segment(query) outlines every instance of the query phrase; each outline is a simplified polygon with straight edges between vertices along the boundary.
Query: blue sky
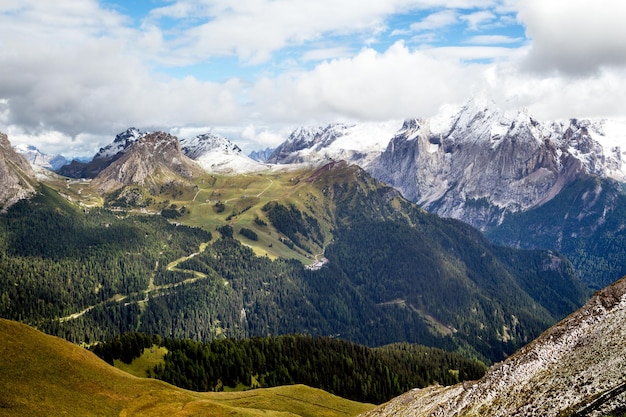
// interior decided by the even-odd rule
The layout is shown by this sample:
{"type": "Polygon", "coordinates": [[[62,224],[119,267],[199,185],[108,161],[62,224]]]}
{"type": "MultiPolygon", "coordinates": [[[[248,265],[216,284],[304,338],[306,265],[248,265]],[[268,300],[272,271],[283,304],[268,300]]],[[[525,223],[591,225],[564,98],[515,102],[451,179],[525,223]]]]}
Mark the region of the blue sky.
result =
{"type": "Polygon", "coordinates": [[[153,0],[131,1],[63,0],[4,0],[0,5],[0,130],[8,134],[12,143],[32,143],[47,152],[89,156],[128,126],[169,131],[182,137],[211,130],[223,134],[247,150],[278,145],[295,126],[433,116],[445,104],[462,104],[474,95],[486,96],[503,108],[526,108],[541,120],[575,117],[626,118],[626,24],[626,4],[621,0],[301,0],[153,0]]]}

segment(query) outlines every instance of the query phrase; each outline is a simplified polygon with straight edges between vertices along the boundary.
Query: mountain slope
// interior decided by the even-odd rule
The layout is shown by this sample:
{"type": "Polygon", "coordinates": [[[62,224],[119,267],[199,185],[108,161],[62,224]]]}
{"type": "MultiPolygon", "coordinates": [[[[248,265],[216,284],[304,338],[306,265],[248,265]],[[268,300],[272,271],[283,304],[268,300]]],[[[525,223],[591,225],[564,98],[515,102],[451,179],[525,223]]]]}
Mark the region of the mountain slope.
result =
{"type": "Polygon", "coordinates": [[[34,194],[36,181],[34,172],[31,166],[27,160],[13,149],[6,134],[0,133],[0,210],[5,210],[18,201],[34,194]]]}
{"type": "Polygon", "coordinates": [[[626,275],[626,195],[624,191],[624,185],[616,181],[589,175],[578,179],[566,187],[550,201],[538,207],[510,216],[499,225],[487,230],[486,234],[491,240],[500,244],[523,248],[556,249],[568,257],[588,287],[598,289],[610,284],[618,277],[626,275]]]}
{"type": "Polygon", "coordinates": [[[180,140],[181,148],[185,155],[194,160],[208,172],[230,174],[240,174],[265,170],[265,165],[261,164],[245,155],[243,153],[239,147],[227,139],[211,133],[206,133],[190,138],[185,138],[180,140]]]}
{"type": "Polygon", "coordinates": [[[423,390],[414,390],[373,411],[363,414],[368,417],[381,416],[477,416],[573,416],[606,415],[616,410],[623,410],[626,405],[626,381],[624,374],[626,346],[623,342],[626,332],[623,324],[626,319],[626,277],[600,291],[579,310],[545,332],[534,341],[503,362],[492,367],[485,377],[475,383],[468,383],[449,388],[436,387],[423,390]]]}
{"type": "MultiPolygon", "coordinates": [[[[49,207],[42,199],[15,207],[0,224],[0,247],[4,250],[2,273],[8,271],[0,283],[0,310],[4,316],[25,318],[52,332],[77,342],[98,340],[128,330],[208,341],[221,337],[246,337],[290,333],[339,336],[360,343],[374,346],[406,341],[466,352],[489,361],[499,361],[584,302],[588,294],[565,259],[546,252],[529,252],[495,247],[472,227],[455,220],[443,220],[405,200],[397,191],[378,182],[360,168],[337,161],[317,170],[249,176],[199,179],[191,200],[174,202],[187,207],[176,223],[201,225],[205,230],[171,225],[161,216],[122,215],[93,208],[87,214],[58,203],[49,207]],[[311,264],[324,251],[329,263],[318,271],[307,271],[295,257],[311,264]],[[224,210],[219,211],[214,195],[224,198],[224,210]],[[212,239],[209,233],[217,229],[222,239],[212,239]],[[282,254],[283,259],[270,259],[267,255],[282,254]]],[[[131,158],[132,148],[108,169],[131,158]]]]}
{"type": "Polygon", "coordinates": [[[100,149],[95,155],[91,161],[85,162],[74,160],[69,164],[61,167],[58,172],[61,175],[73,178],[95,178],[98,174],[112,163],[121,157],[134,142],[148,134],[132,127],[118,134],[112,143],[100,149]]]}
{"type": "Polygon", "coordinates": [[[22,324],[0,319],[0,354],[3,359],[0,363],[0,414],[7,416],[42,415],[51,416],[71,415],[100,416],[141,416],[185,415],[208,416],[228,415],[237,416],[275,415],[312,416],[337,416],[354,415],[371,407],[342,399],[319,390],[298,386],[259,390],[246,393],[196,393],[176,388],[157,380],[137,378],[110,366],[87,350],[57,338],[45,335],[22,324]]]}
{"type": "Polygon", "coordinates": [[[183,155],[177,138],[161,131],[145,135],[133,142],[120,157],[99,173],[92,183],[97,190],[104,193],[109,193],[128,185],[139,185],[147,188],[156,193],[162,185],[177,182],[187,182],[192,178],[200,176],[204,173],[201,167],[187,157],[183,155]]]}

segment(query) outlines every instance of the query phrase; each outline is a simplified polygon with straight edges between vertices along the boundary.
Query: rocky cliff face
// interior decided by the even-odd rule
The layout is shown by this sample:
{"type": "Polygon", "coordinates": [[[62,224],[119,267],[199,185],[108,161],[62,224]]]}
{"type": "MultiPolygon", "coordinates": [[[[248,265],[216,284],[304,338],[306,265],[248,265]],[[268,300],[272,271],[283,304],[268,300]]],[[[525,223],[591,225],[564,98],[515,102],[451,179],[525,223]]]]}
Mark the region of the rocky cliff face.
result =
{"type": "Polygon", "coordinates": [[[153,192],[157,192],[162,185],[178,181],[184,181],[203,174],[203,169],[183,154],[177,138],[169,134],[161,132],[156,132],[145,135],[133,142],[126,150],[121,157],[104,169],[92,182],[93,186],[100,191],[106,193],[113,191],[127,185],[140,185],[148,188],[153,192]]]}
{"type": "Polygon", "coordinates": [[[22,199],[27,198],[36,192],[34,186],[36,183],[35,174],[31,166],[27,160],[13,149],[6,134],[0,133],[0,210],[5,210],[13,204],[22,199]]]}
{"type": "Polygon", "coordinates": [[[413,390],[368,413],[363,417],[386,416],[458,417],[465,416],[522,416],[526,417],[573,416],[602,416],[626,407],[626,346],[623,342],[626,335],[626,328],[623,324],[626,319],[626,277],[598,292],[579,310],[545,332],[534,341],[503,362],[493,366],[481,381],[448,387],[433,387],[421,390],[413,390]]]}
{"type": "Polygon", "coordinates": [[[400,131],[392,138],[384,152],[368,168],[373,176],[399,189],[405,197],[442,216],[459,219],[481,229],[501,223],[507,214],[529,209],[550,200],[571,182],[587,173],[624,179],[625,167],[622,163],[623,154],[619,145],[602,145],[598,139],[604,135],[602,124],[575,120],[541,125],[526,112],[506,113],[487,103],[472,101],[457,111],[449,110],[432,119],[406,121],[400,131]]]}

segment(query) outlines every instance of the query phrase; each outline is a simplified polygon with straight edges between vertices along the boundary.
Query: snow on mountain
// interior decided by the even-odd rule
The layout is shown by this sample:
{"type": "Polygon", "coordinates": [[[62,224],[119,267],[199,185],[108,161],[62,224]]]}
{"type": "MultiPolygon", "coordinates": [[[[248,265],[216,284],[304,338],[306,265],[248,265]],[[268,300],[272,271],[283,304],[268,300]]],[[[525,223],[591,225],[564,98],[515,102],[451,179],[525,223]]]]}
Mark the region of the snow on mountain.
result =
{"type": "Polygon", "coordinates": [[[456,218],[481,228],[500,223],[506,215],[542,204],[555,196],[567,185],[582,175],[591,174],[625,181],[624,153],[620,144],[626,140],[626,129],[613,123],[572,120],[564,122],[540,123],[525,110],[514,112],[504,112],[488,101],[473,100],[456,109],[449,107],[433,118],[408,120],[392,139],[385,151],[366,168],[375,177],[399,189],[405,197],[442,216],[456,218]]]}
{"type": "Polygon", "coordinates": [[[117,135],[112,143],[100,149],[93,158],[94,160],[101,159],[110,159],[121,153],[125,153],[131,144],[149,133],[147,132],[143,132],[133,127],[132,127],[117,135]]]}
{"type": "Polygon", "coordinates": [[[293,131],[287,140],[276,149],[268,161],[274,163],[287,164],[320,161],[332,159],[337,160],[345,160],[365,168],[385,149],[389,141],[402,125],[402,121],[390,121],[379,123],[364,123],[352,125],[340,124],[332,124],[325,127],[301,127],[293,131]]]}
{"type": "Polygon", "coordinates": [[[199,165],[183,154],[178,139],[170,134],[162,132],[153,132],[133,141],[129,147],[125,149],[123,155],[104,168],[92,182],[93,187],[102,192],[111,192],[127,185],[141,185],[149,188],[151,192],[158,193],[165,184],[187,184],[189,179],[202,175],[204,171],[199,165]]]}
{"type": "Polygon", "coordinates": [[[239,147],[227,139],[218,135],[211,133],[206,133],[190,138],[185,138],[180,140],[182,150],[184,154],[194,160],[208,172],[228,174],[229,173],[246,173],[262,171],[267,169],[267,166],[258,162],[243,154],[239,147]]]}
{"type": "Polygon", "coordinates": [[[548,127],[548,133],[552,141],[565,148],[570,153],[582,161],[587,168],[589,172],[600,176],[612,178],[622,182],[626,182],[626,122],[603,120],[584,120],[572,119],[564,122],[553,122],[548,127]]]}
{"type": "Polygon", "coordinates": [[[33,167],[37,166],[48,169],[55,170],[68,163],[68,160],[64,157],[60,155],[49,155],[42,153],[39,149],[32,145],[20,144],[14,146],[15,151],[24,156],[33,167]]]}

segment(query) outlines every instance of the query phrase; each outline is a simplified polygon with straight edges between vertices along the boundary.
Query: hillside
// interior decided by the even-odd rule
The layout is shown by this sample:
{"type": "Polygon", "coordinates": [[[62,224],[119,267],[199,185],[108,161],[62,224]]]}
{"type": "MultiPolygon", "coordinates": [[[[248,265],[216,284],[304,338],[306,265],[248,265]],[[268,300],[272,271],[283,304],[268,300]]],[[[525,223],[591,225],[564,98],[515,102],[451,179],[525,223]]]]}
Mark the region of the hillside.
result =
{"type": "Polygon", "coordinates": [[[612,283],[616,278],[626,274],[626,194],[624,194],[624,185],[616,181],[591,176],[587,176],[577,180],[567,187],[552,200],[536,208],[510,216],[501,224],[486,231],[486,236],[496,243],[523,248],[555,249],[567,256],[585,283],[590,287],[596,289],[602,288],[612,283]]]}
{"type": "MultiPolygon", "coordinates": [[[[371,347],[405,341],[457,351],[491,362],[503,359],[585,301],[587,294],[566,260],[548,252],[511,250],[493,246],[478,231],[457,221],[443,220],[416,207],[391,188],[383,186],[358,167],[336,162],[316,170],[232,177],[204,176],[196,181],[196,194],[153,194],[153,205],[130,211],[110,211],[99,208],[81,209],[44,186],[32,201],[21,203],[0,219],[0,241],[5,249],[0,257],[0,310],[3,317],[23,320],[75,342],[103,340],[121,332],[133,331],[206,341],[225,336],[239,338],[290,333],[336,336],[371,347]],[[323,253],[329,262],[319,270],[304,269],[323,253]],[[169,222],[164,216],[179,216],[169,222]]],[[[75,191],[73,196],[89,195],[75,191]]]]}
{"type": "Polygon", "coordinates": [[[464,383],[451,388],[433,387],[423,390],[413,390],[376,409],[364,414],[365,417],[401,416],[421,416],[458,417],[483,415],[497,417],[511,416],[540,417],[561,416],[565,417],[602,416],[618,411],[623,412],[626,406],[626,388],[624,374],[626,346],[623,342],[626,332],[623,324],[626,319],[626,277],[598,292],[580,309],[545,332],[538,338],[501,363],[494,365],[482,379],[473,383],[464,383]]]}
{"type": "Polygon", "coordinates": [[[3,359],[0,363],[0,414],[7,416],[43,415],[50,416],[74,415],[93,416],[161,416],[166,415],[227,416],[325,416],[329,417],[355,415],[372,407],[345,400],[327,393],[300,385],[269,389],[261,389],[244,393],[196,393],[176,388],[160,381],[134,377],[107,364],[88,351],[61,339],[45,335],[22,324],[0,319],[0,354],[3,359]]]}

